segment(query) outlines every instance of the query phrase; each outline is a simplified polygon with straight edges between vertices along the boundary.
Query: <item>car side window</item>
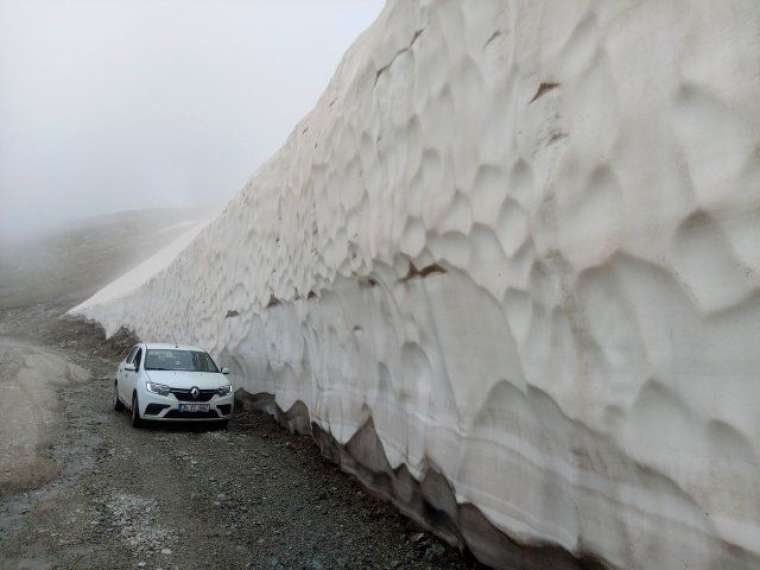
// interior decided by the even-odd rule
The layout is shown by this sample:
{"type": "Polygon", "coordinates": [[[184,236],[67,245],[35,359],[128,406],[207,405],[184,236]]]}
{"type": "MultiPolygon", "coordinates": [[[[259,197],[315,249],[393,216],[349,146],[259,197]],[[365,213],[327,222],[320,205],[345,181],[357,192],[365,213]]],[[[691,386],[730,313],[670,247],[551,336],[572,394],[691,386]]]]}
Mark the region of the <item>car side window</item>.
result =
{"type": "Polygon", "coordinates": [[[138,349],[137,353],[135,356],[134,360],[135,370],[139,370],[142,354],[142,349],[138,349]]]}
{"type": "Polygon", "coordinates": [[[133,347],[128,356],[126,360],[126,363],[132,363],[138,349],[137,345],[136,347],[133,347]]]}

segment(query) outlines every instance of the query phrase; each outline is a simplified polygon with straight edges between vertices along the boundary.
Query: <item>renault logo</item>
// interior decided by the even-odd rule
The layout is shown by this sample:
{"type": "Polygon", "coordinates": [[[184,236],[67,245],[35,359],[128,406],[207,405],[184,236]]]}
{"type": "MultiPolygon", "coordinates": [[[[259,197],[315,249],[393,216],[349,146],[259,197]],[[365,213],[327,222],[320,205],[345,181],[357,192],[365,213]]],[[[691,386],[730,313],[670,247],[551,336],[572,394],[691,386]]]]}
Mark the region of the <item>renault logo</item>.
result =
{"type": "Polygon", "coordinates": [[[190,394],[194,400],[198,398],[200,394],[200,390],[196,387],[192,387],[190,391],[190,394]]]}

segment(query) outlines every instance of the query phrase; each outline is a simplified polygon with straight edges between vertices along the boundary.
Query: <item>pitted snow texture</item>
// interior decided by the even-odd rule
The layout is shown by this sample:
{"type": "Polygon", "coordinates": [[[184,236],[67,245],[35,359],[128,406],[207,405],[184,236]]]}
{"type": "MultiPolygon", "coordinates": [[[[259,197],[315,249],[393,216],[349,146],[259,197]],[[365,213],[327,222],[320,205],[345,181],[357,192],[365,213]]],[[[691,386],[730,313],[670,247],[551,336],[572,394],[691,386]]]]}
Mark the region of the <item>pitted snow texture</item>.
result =
{"type": "Polygon", "coordinates": [[[303,400],[313,421],[343,444],[371,418],[391,468],[404,464],[419,481],[430,464],[452,484],[458,502],[474,504],[496,526],[521,542],[558,544],[575,553],[592,552],[614,566],[630,568],[747,568],[760,566],[760,494],[757,487],[760,432],[760,294],[760,4],[751,1],[671,0],[624,2],[565,0],[389,1],[378,21],[352,46],[318,105],[224,212],[162,273],[125,299],[84,309],[112,332],[125,325],[145,339],[181,338],[207,347],[235,366],[237,383],[251,393],[273,392],[281,409],[303,400]]]}

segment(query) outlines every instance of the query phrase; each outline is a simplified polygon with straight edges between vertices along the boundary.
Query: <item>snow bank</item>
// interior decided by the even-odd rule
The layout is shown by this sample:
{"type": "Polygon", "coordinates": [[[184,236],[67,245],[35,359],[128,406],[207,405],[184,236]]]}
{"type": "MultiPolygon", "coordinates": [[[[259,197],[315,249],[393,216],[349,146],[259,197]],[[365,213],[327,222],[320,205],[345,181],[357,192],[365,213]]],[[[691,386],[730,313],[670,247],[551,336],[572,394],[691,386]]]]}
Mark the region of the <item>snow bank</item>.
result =
{"type": "Polygon", "coordinates": [[[374,462],[396,483],[405,469],[417,480],[438,472],[453,487],[457,504],[432,505],[489,564],[508,564],[494,551],[477,544],[495,535],[470,531],[461,508],[474,506],[496,527],[522,544],[556,544],[576,555],[591,553],[613,566],[632,568],[746,568],[760,566],[760,494],[757,489],[760,446],[760,294],[760,42],[760,5],[750,1],[666,0],[643,2],[390,0],[379,19],[349,51],[317,107],[218,218],[164,271],[127,297],[79,309],[112,332],[125,325],[145,339],[177,338],[206,346],[235,367],[237,383],[251,393],[272,392],[283,411],[302,400],[314,424],[344,444],[370,424],[387,459],[374,462]]]}

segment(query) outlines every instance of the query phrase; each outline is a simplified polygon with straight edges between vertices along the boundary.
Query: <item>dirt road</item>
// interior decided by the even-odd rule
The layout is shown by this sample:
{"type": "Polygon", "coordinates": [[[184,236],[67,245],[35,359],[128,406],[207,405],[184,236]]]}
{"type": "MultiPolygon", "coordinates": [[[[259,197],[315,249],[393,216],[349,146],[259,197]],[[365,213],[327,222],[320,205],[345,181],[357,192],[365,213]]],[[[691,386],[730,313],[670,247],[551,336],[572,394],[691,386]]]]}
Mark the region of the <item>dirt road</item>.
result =
{"type": "Polygon", "coordinates": [[[13,494],[10,483],[0,501],[0,568],[174,568],[469,568],[472,563],[420,530],[386,504],[367,495],[360,486],[321,457],[310,438],[291,436],[262,413],[238,412],[226,431],[187,427],[132,429],[125,413],[117,414],[110,409],[112,375],[121,346],[106,346],[89,325],[51,320],[56,311],[38,308],[0,315],[0,333],[24,331],[26,340],[4,339],[0,345],[0,381],[27,392],[27,409],[49,410],[40,417],[4,401],[0,421],[5,428],[26,417],[27,431],[15,429],[14,448],[3,448],[3,465],[21,449],[36,449],[32,463],[14,465],[27,473],[19,485],[32,486],[52,475],[52,479],[39,489],[13,494]]]}

